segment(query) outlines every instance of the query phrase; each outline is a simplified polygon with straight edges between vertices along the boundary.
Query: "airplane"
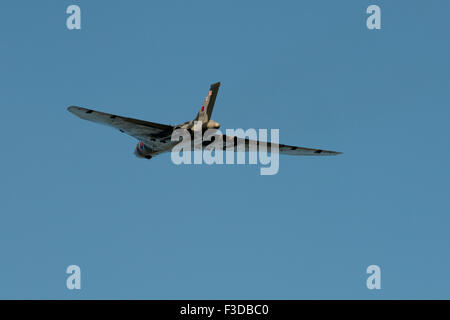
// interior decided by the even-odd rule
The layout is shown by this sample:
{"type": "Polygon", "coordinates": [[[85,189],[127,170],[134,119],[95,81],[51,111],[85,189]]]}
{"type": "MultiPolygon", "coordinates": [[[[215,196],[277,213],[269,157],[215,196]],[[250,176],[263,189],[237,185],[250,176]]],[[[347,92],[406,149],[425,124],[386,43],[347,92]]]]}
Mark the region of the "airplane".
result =
{"type": "MultiPolygon", "coordinates": [[[[211,119],[212,113],[221,82],[218,82],[210,85],[210,89],[195,119],[183,123],[175,126],[119,116],[76,106],[69,106],[67,110],[82,119],[112,127],[135,138],[139,141],[133,153],[139,158],[143,158],[150,159],[155,156],[163,153],[170,152],[179,141],[171,141],[172,133],[177,129],[186,129],[192,135],[195,130],[201,130],[204,132],[209,129],[220,129],[220,124],[211,119]]],[[[283,154],[300,156],[328,156],[341,154],[341,152],[301,147],[282,144],[267,143],[267,151],[270,152],[273,147],[278,147],[278,153],[283,154]]],[[[201,143],[200,148],[204,149],[218,138],[223,144],[223,150],[242,151],[236,147],[240,144],[245,146],[245,151],[251,151],[250,146],[260,146],[261,141],[220,134],[216,134],[213,140],[201,143]]]]}

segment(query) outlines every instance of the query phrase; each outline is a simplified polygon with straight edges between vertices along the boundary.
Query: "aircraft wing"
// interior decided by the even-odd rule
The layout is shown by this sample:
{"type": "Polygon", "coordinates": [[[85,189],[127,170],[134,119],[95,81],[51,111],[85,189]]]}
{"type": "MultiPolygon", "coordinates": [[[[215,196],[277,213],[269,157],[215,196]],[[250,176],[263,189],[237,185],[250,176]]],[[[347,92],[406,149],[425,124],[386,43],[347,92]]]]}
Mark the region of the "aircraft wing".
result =
{"type": "Polygon", "coordinates": [[[155,141],[165,140],[166,141],[170,140],[173,129],[173,126],[124,117],[79,107],[71,106],[67,110],[82,119],[94,122],[112,127],[137,139],[146,142],[150,145],[155,141]]]}
{"type": "MultiPolygon", "coordinates": [[[[282,144],[274,144],[267,143],[266,151],[271,152],[272,148],[278,146],[279,153],[283,154],[301,156],[328,156],[341,154],[341,152],[332,151],[326,150],[301,147],[282,144]]],[[[203,142],[203,148],[207,149],[208,147],[213,148],[215,141],[220,141],[222,137],[223,141],[222,146],[223,150],[227,150],[227,147],[235,152],[239,151],[237,145],[241,144],[245,147],[245,151],[249,151],[252,144],[258,148],[255,150],[259,150],[260,144],[266,142],[261,142],[256,140],[252,140],[247,138],[239,138],[234,136],[220,135],[216,135],[212,142],[207,141],[203,142]],[[234,145],[234,148],[230,147],[234,145]]]]}

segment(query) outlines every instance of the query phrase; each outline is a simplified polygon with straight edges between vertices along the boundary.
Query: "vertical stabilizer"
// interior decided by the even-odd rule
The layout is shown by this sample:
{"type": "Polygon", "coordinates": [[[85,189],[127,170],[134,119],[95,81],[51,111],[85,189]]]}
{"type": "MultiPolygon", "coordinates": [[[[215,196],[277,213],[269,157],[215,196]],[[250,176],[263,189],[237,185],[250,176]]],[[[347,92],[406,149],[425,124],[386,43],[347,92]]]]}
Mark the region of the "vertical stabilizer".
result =
{"type": "Polygon", "coordinates": [[[211,118],[215,102],[220,85],[220,82],[216,82],[218,83],[211,84],[210,89],[203,103],[197,116],[196,120],[202,121],[204,123],[208,122],[211,118]]]}

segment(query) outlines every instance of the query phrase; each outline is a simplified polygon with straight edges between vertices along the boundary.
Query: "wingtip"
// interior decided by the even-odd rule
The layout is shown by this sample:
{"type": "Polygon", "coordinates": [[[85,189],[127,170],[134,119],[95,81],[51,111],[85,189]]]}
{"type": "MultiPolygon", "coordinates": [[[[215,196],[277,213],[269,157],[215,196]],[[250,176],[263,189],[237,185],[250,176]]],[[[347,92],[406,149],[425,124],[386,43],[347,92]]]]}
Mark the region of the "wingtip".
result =
{"type": "Polygon", "coordinates": [[[343,153],[341,152],[327,150],[318,149],[314,151],[314,155],[332,156],[334,156],[338,155],[343,153]]]}
{"type": "Polygon", "coordinates": [[[85,109],[81,107],[75,106],[69,106],[68,108],[67,106],[67,111],[79,117],[80,117],[83,112],[84,111],[88,110],[89,109],[85,109]]]}
{"type": "Polygon", "coordinates": [[[339,155],[343,153],[343,152],[332,151],[330,150],[318,150],[313,153],[316,155],[333,156],[339,155]],[[317,151],[321,151],[319,152],[317,151]]]}

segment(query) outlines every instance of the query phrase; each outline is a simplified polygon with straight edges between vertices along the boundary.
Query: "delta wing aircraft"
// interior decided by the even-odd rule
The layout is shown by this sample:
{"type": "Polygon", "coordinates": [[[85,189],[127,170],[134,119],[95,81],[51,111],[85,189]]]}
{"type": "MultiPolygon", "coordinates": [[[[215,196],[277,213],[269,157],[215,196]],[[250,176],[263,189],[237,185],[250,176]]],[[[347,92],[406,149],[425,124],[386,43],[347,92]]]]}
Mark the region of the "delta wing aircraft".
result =
{"type": "MultiPolygon", "coordinates": [[[[68,111],[83,119],[112,127],[135,138],[139,141],[134,152],[137,157],[142,158],[150,159],[154,156],[171,151],[173,147],[180,142],[171,140],[172,134],[176,129],[186,129],[193,137],[195,130],[200,130],[204,132],[209,129],[216,129],[220,128],[220,124],[212,120],[211,117],[219,88],[220,81],[211,85],[208,93],[195,119],[175,126],[151,122],[119,116],[75,106],[68,107],[68,111]]],[[[236,146],[240,145],[245,147],[244,151],[255,150],[250,148],[256,146],[259,148],[261,141],[216,133],[210,141],[204,141],[200,143],[200,149],[205,149],[216,141],[222,141],[221,146],[223,150],[242,151],[236,146]]],[[[267,143],[267,151],[278,148],[278,152],[282,154],[292,155],[315,156],[327,156],[340,154],[340,152],[331,151],[293,146],[281,144],[267,143]]]]}

